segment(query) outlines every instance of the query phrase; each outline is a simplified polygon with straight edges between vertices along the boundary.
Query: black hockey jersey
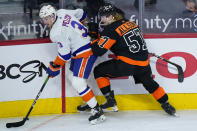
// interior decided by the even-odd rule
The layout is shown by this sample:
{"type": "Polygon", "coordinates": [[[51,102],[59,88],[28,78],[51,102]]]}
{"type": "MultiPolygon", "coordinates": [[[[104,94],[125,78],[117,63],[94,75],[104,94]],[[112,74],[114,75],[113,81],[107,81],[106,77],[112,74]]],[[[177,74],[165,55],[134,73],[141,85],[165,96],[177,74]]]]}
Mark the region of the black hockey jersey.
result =
{"type": "Polygon", "coordinates": [[[108,50],[109,50],[115,54],[117,58],[118,59],[123,61],[129,64],[134,65],[143,66],[147,66],[149,63],[148,56],[148,52],[144,39],[138,26],[133,22],[129,21],[125,19],[123,19],[112,23],[112,24],[106,26],[101,34],[101,36],[99,40],[93,44],[92,43],[92,48],[94,55],[99,56],[103,55],[108,50]]]}

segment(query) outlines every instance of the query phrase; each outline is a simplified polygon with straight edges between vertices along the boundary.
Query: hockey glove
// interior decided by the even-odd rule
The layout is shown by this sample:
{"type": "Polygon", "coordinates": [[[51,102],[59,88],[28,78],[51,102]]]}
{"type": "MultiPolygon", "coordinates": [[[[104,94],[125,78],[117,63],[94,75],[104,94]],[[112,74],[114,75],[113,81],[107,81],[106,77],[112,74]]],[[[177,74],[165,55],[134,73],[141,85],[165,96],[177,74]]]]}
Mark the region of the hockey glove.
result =
{"type": "Polygon", "coordinates": [[[55,65],[54,62],[50,62],[49,65],[49,66],[46,71],[47,73],[48,74],[49,74],[51,78],[55,77],[55,76],[59,75],[61,66],[59,65],[55,65]]]}
{"type": "Polygon", "coordinates": [[[94,40],[99,38],[99,30],[98,30],[99,28],[98,24],[93,22],[91,22],[87,24],[88,26],[88,35],[94,40]]]}

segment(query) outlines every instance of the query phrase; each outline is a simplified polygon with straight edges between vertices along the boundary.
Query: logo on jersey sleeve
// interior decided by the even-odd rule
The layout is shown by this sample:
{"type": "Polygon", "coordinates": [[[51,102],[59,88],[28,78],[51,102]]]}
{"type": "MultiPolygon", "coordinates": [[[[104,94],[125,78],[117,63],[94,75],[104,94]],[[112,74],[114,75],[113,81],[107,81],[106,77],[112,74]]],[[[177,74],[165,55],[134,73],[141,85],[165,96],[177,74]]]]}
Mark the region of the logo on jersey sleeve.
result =
{"type": "Polygon", "coordinates": [[[62,26],[66,26],[70,23],[71,17],[72,16],[70,16],[67,14],[66,14],[63,21],[62,26]]]}
{"type": "Polygon", "coordinates": [[[61,42],[57,42],[57,43],[59,47],[59,48],[63,48],[63,44],[61,42]]]}

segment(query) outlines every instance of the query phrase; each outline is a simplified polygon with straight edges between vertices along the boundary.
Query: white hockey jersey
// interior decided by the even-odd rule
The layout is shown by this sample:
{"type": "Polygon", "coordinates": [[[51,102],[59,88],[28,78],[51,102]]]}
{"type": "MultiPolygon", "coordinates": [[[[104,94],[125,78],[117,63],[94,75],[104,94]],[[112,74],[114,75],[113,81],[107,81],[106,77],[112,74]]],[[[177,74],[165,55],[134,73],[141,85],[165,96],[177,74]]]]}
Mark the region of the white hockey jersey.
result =
{"type": "Polygon", "coordinates": [[[55,23],[54,23],[50,32],[50,37],[51,41],[58,44],[58,54],[54,63],[59,64],[57,65],[62,65],[68,60],[72,57],[76,58],[87,57],[93,54],[91,49],[90,46],[90,38],[87,34],[87,30],[86,27],[80,22],[84,20],[86,16],[85,12],[82,9],[70,10],[61,9],[57,11],[57,17],[55,23]]]}

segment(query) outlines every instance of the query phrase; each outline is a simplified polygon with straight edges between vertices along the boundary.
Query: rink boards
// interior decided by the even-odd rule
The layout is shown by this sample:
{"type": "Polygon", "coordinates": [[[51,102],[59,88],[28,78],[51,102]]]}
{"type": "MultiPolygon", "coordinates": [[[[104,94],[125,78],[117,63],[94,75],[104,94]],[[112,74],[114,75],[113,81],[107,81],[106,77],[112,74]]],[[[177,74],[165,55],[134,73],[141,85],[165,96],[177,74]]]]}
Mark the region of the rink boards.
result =
{"type": "MultiPolygon", "coordinates": [[[[0,117],[13,117],[24,116],[26,114],[43,83],[47,75],[45,71],[49,61],[55,60],[56,54],[56,44],[41,40],[32,42],[26,41],[20,41],[0,42],[1,47],[0,50],[1,59],[0,68],[0,83],[1,87],[0,96],[0,117]]],[[[164,89],[169,95],[169,101],[178,109],[197,109],[197,105],[196,101],[197,95],[197,91],[195,85],[197,78],[196,72],[197,68],[197,51],[196,53],[197,45],[197,38],[160,38],[156,39],[146,39],[147,47],[148,45],[149,52],[153,52],[164,57],[168,57],[172,61],[182,66],[185,74],[185,78],[182,84],[177,81],[177,69],[173,66],[161,61],[154,57],[150,57],[150,62],[154,76],[154,78],[164,89]]],[[[76,106],[82,103],[81,99],[73,88],[70,79],[72,75],[68,68],[69,68],[69,61],[64,69],[58,77],[49,80],[44,90],[30,115],[59,114],[63,112],[70,113],[76,112],[76,106]]],[[[111,80],[112,88],[115,92],[119,110],[156,110],[161,109],[160,105],[153,99],[152,95],[148,94],[141,84],[135,85],[134,81],[132,77],[125,77],[111,80]]],[[[102,104],[105,100],[98,89],[92,73],[88,81],[88,82],[97,97],[98,102],[102,104]]],[[[114,57],[109,51],[107,54],[97,60],[95,65],[101,62],[114,57]]]]}

